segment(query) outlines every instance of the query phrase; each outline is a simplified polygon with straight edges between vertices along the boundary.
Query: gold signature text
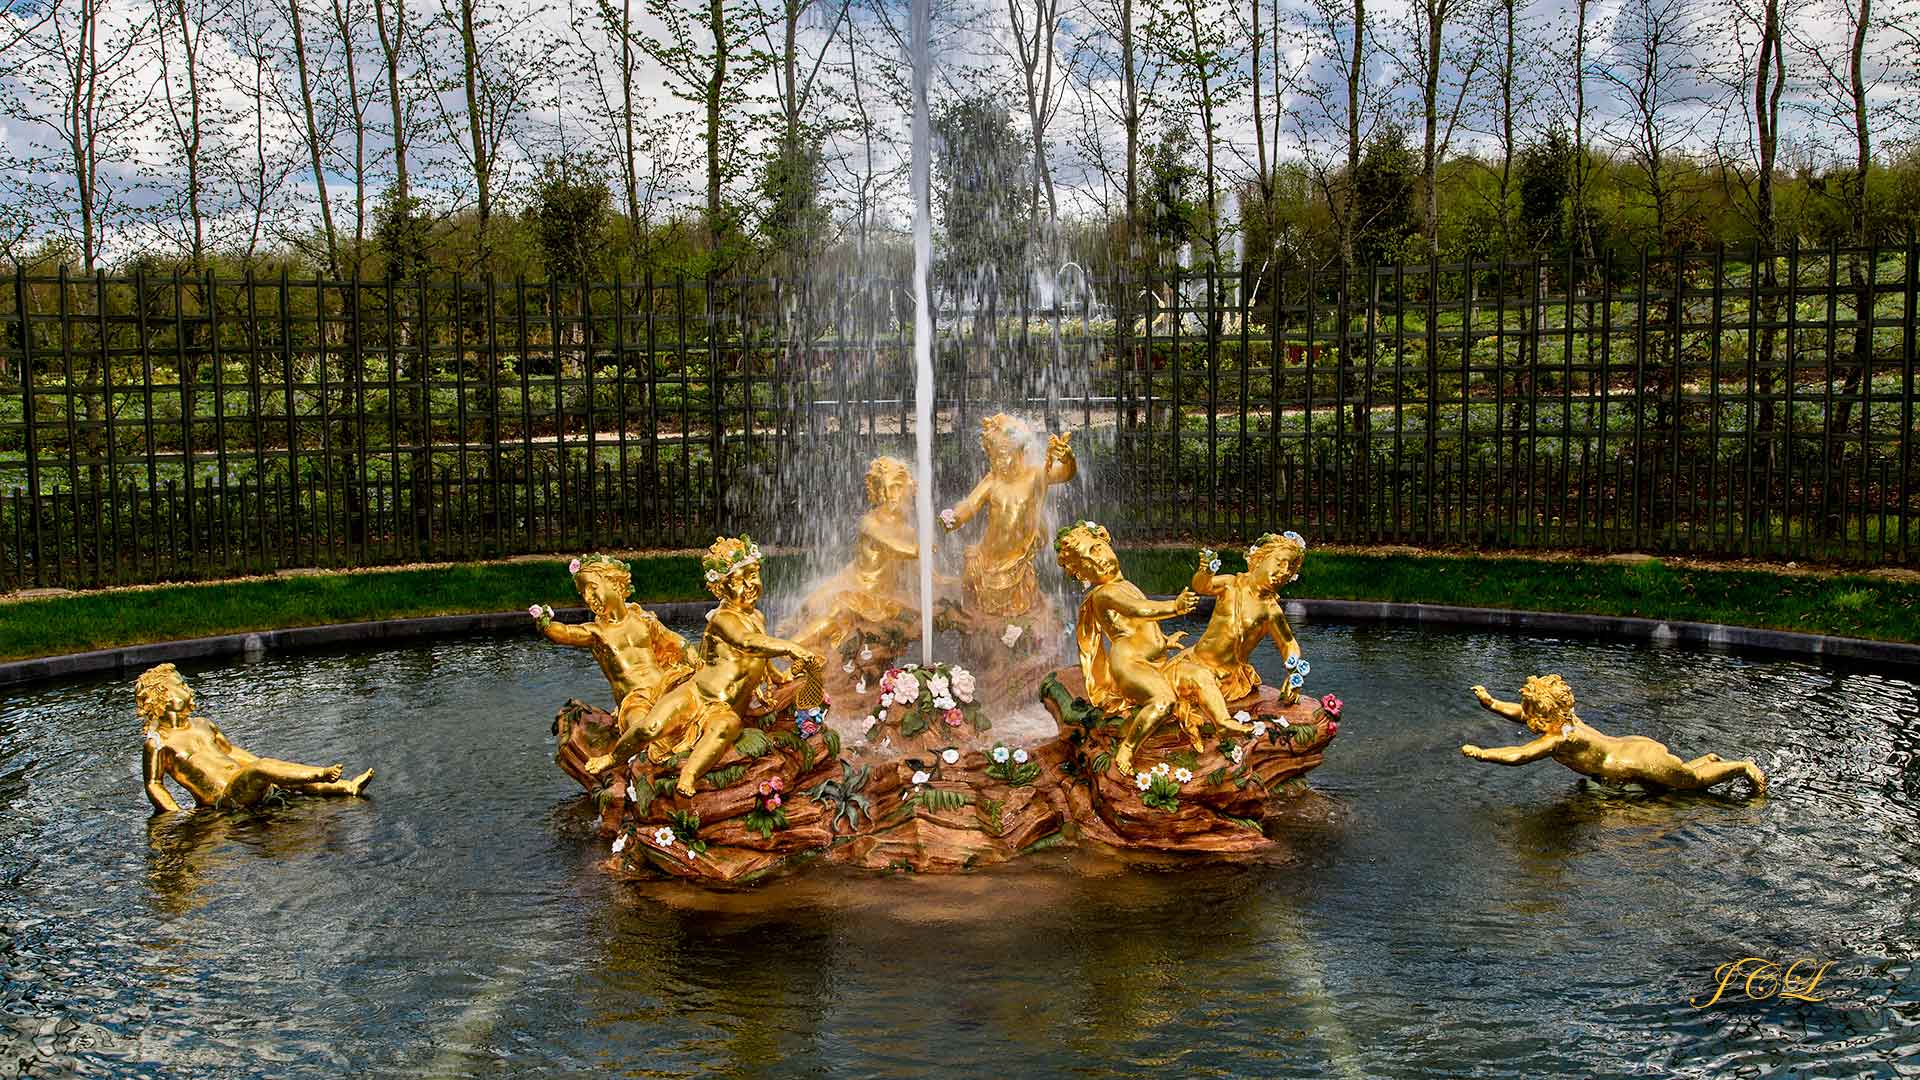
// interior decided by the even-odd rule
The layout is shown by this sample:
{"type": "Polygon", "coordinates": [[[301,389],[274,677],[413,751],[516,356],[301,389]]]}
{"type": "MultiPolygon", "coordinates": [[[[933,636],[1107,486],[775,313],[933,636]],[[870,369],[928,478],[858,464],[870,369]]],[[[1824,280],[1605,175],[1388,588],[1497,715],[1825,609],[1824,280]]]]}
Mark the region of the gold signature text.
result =
{"type": "Polygon", "coordinates": [[[1798,959],[1783,968],[1780,962],[1758,957],[1746,957],[1717,966],[1714,973],[1715,988],[1712,997],[1703,1003],[1696,997],[1690,999],[1690,1005],[1697,1009],[1705,1009],[1720,1001],[1730,986],[1738,984],[1748,1000],[1761,1001],[1776,997],[1809,1002],[1823,1002],[1826,998],[1814,995],[1818,985],[1833,961],[1818,963],[1810,959],[1798,959]]]}

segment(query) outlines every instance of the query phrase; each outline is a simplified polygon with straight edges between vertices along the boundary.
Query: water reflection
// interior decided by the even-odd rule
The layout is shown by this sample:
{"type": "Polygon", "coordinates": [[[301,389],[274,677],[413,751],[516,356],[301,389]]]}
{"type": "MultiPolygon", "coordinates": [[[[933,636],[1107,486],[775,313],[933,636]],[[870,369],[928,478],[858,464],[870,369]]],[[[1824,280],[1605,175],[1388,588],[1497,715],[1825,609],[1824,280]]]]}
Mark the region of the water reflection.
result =
{"type": "Polygon", "coordinates": [[[1848,1074],[1891,1071],[1920,1031],[1913,961],[1920,952],[1920,714],[1913,685],[1872,673],[1633,647],[1398,628],[1303,627],[1316,678],[1349,702],[1341,739],[1284,833],[1285,853],[1264,866],[1190,866],[1061,850],[973,877],[877,877],[827,869],[748,894],[613,883],[597,867],[606,852],[577,789],[552,766],[547,725],[558,702],[599,685],[589,657],[558,656],[528,640],[486,639],[372,653],[281,657],[187,671],[227,731],[295,757],[327,749],[381,766],[382,785],[365,801],[300,800],[241,814],[145,815],[128,679],[65,685],[10,700],[0,727],[0,1061],[55,1072],[226,1075],[755,1074],[1135,1075],[1149,1072],[1317,1077],[1848,1074]],[[1464,687],[1553,669],[1568,676],[1597,725],[1661,738],[1682,752],[1754,753],[1775,780],[1767,800],[1659,795],[1586,783],[1547,763],[1524,769],[1475,768],[1456,748],[1505,727],[1476,708],[1464,687]],[[1774,1001],[1689,1009],[1717,965],[1742,955],[1833,959],[1823,1005],[1774,1001]]]}

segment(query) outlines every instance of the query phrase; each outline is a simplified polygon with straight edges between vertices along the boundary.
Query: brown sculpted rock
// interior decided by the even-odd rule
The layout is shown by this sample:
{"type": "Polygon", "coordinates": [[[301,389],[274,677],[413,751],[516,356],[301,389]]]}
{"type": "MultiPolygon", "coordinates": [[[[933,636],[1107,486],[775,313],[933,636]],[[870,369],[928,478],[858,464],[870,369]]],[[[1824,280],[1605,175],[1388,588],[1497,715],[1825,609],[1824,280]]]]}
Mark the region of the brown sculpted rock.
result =
{"type": "Polygon", "coordinates": [[[679,760],[651,763],[642,754],[601,787],[580,766],[612,741],[618,721],[601,710],[570,701],[555,721],[560,766],[585,786],[599,811],[603,837],[623,842],[606,865],[624,877],[672,876],[715,886],[747,886],[815,859],[871,870],[945,874],[982,868],[1058,844],[1087,844],[1124,852],[1228,858],[1267,855],[1278,847],[1262,827],[1272,808],[1297,790],[1337,730],[1337,720],[1310,701],[1285,706],[1268,686],[1233,705],[1260,733],[1208,732],[1205,752],[1194,753],[1183,732],[1170,726],[1140,746],[1130,775],[1111,767],[1121,724],[1085,703],[1077,669],[1062,669],[1043,680],[1040,697],[1060,725],[1060,736],[1026,749],[992,743],[945,760],[941,748],[897,747],[863,756],[823,728],[801,738],[789,708],[762,718],[700,779],[693,797],[674,794],[679,760]],[[785,822],[774,825],[765,810],[769,795],[778,795],[785,822]]]}

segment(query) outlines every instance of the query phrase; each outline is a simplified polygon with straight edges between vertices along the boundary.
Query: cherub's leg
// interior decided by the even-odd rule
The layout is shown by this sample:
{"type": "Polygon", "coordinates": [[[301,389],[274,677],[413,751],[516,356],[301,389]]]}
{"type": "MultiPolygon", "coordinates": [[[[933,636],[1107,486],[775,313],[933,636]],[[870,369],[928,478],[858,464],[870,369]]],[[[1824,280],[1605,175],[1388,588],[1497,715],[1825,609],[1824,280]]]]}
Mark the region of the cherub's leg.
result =
{"type": "Polygon", "coordinates": [[[1123,726],[1120,743],[1115,756],[1114,765],[1121,773],[1128,773],[1132,771],[1134,753],[1160,725],[1175,706],[1171,688],[1153,694],[1133,715],[1123,726]]]}
{"type": "Polygon", "coordinates": [[[704,719],[707,724],[680,771],[676,787],[679,795],[694,796],[698,780],[733,746],[742,729],[742,719],[730,709],[714,708],[707,710],[704,719]]]}
{"type": "Polygon", "coordinates": [[[1232,719],[1230,708],[1213,673],[1198,664],[1186,663],[1181,666],[1181,679],[1183,690],[1199,707],[1209,722],[1223,730],[1241,733],[1251,732],[1251,726],[1232,719]]]}
{"type": "Polygon", "coordinates": [[[1767,785],[1763,772],[1751,761],[1728,761],[1720,759],[1717,755],[1706,755],[1681,765],[1682,770],[1693,782],[1685,786],[1698,789],[1706,789],[1725,781],[1743,777],[1749,781],[1756,795],[1765,793],[1767,785]]]}
{"type": "Polygon", "coordinates": [[[343,768],[337,764],[325,767],[309,766],[277,759],[259,758],[241,769],[228,784],[221,801],[239,806],[252,806],[276,786],[295,790],[310,785],[332,783],[339,779],[343,768]]]}
{"type": "Polygon", "coordinates": [[[677,716],[698,707],[693,695],[693,682],[688,680],[660,698],[640,721],[630,724],[624,707],[622,717],[623,732],[610,752],[590,759],[584,763],[585,772],[597,776],[630,759],[671,724],[677,716]]]}
{"type": "Polygon", "coordinates": [[[358,797],[374,775],[374,770],[369,769],[349,780],[298,785],[289,785],[289,789],[304,795],[358,797]]]}

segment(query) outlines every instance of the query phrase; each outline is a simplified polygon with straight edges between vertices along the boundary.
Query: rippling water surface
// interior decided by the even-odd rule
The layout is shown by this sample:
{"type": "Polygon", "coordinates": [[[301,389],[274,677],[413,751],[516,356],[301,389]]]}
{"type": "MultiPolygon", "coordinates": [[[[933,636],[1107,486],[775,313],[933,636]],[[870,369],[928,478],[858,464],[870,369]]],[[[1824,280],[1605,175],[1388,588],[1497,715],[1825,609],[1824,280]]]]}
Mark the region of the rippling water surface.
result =
{"type": "Polygon", "coordinates": [[[1429,1076],[1848,1076],[1920,1074],[1920,764],[1920,706],[1912,683],[1866,673],[1611,644],[1325,625],[1300,628],[1316,688],[1347,700],[1341,735],[1313,782],[1330,812],[1284,837],[1298,854],[1288,865],[1144,870],[1066,853],[961,878],[880,878],[824,871],[740,896],[610,882],[577,787],[552,765],[548,722],[559,701],[606,693],[589,657],[528,640],[478,639],[359,654],[301,655],[186,669],[209,715],[256,753],[379,769],[368,800],[303,800],[253,814],[147,816],[129,677],[36,690],[7,699],[0,729],[0,1070],[194,1076],[787,1074],[1429,1076]],[[1482,681],[1510,699],[1526,673],[1565,673],[1596,727],[1660,737],[1682,754],[1756,755],[1775,784],[1765,802],[1601,791],[1550,762],[1512,769],[1466,762],[1457,745],[1522,742],[1523,732],[1477,709],[1465,688],[1482,681]],[[1715,966],[1746,956],[1831,962],[1813,1003],[1747,1000],[1737,983],[1709,1009],[1715,966]]]}

